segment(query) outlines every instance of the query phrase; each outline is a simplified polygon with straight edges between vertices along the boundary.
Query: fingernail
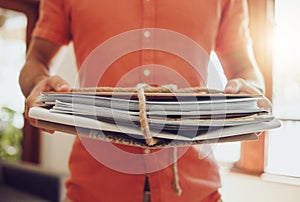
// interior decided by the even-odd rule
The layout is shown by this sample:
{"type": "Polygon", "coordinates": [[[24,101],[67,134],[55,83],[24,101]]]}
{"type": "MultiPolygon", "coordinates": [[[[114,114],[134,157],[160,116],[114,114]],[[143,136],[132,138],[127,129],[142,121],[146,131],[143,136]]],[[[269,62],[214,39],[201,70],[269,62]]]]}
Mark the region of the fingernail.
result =
{"type": "Polygon", "coordinates": [[[236,90],[231,86],[227,86],[225,90],[227,91],[234,92],[236,90]]]}
{"type": "Polygon", "coordinates": [[[69,87],[69,85],[65,84],[60,85],[58,88],[61,89],[68,89],[69,87]]]}

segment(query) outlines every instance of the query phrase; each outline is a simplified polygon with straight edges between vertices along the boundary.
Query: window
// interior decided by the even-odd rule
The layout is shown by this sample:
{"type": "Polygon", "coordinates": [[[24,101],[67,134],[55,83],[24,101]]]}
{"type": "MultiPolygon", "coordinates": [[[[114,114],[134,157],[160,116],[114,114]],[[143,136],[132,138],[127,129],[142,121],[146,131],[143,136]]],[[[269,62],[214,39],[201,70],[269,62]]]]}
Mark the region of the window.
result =
{"type": "Polygon", "coordinates": [[[0,92],[1,96],[0,101],[0,158],[6,158],[13,159],[20,158],[21,150],[20,140],[22,135],[21,129],[23,126],[23,118],[24,98],[20,90],[18,82],[18,78],[20,70],[24,64],[26,47],[25,38],[27,19],[25,15],[20,13],[4,9],[0,9],[0,92]]]}
{"type": "Polygon", "coordinates": [[[6,96],[1,96],[0,103],[1,107],[4,105],[18,112],[22,113],[24,106],[24,98],[21,92],[19,87],[18,80],[19,73],[25,61],[25,53],[26,49],[25,36],[27,20],[25,15],[20,13],[7,10],[1,9],[0,14],[3,20],[3,24],[0,28],[0,90],[1,94],[6,96]]]}
{"type": "Polygon", "coordinates": [[[276,9],[275,16],[276,24],[274,32],[273,72],[273,109],[275,116],[282,120],[282,126],[279,130],[270,131],[268,139],[268,155],[266,171],[268,173],[284,175],[300,177],[300,162],[299,157],[300,149],[299,145],[300,139],[299,133],[300,129],[300,55],[299,51],[300,43],[300,26],[298,20],[300,16],[298,9],[300,5],[300,2],[292,0],[276,0],[276,9]]]}

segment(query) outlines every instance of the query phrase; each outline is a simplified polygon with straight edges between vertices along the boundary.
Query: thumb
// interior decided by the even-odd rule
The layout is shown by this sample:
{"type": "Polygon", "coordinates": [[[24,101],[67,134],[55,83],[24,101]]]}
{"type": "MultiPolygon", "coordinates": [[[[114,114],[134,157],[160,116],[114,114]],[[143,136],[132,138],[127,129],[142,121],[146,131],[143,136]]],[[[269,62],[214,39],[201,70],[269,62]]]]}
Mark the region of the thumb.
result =
{"type": "Polygon", "coordinates": [[[228,94],[235,94],[239,92],[242,86],[241,82],[237,79],[232,79],[234,80],[229,80],[226,86],[225,85],[225,89],[224,92],[228,94]]]}
{"type": "Polygon", "coordinates": [[[60,92],[66,92],[71,90],[71,88],[67,81],[66,81],[59,76],[54,76],[50,77],[48,81],[48,85],[55,91],[60,92]]]}

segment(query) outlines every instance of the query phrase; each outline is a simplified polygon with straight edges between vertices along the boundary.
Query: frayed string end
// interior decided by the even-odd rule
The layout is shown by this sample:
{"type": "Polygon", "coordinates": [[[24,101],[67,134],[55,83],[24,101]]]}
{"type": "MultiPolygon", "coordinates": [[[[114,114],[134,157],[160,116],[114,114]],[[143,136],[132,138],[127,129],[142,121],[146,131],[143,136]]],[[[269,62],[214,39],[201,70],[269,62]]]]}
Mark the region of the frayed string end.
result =
{"type": "Polygon", "coordinates": [[[183,191],[182,190],[180,186],[179,179],[178,171],[177,160],[177,147],[174,147],[173,150],[173,167],[174,183],[174,190],[177,194],[179,196],[181,195],[183,191]]]}

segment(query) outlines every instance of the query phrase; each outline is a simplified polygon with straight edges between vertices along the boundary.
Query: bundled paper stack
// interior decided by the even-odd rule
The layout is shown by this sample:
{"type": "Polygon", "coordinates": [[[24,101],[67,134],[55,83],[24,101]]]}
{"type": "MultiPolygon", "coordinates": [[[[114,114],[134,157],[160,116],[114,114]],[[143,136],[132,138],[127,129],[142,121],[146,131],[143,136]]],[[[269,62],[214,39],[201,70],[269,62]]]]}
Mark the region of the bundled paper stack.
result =
{"type": "Polygon", "coordinates": [[[201,92],[184,92],[180,91],[174,92],[149,92],[145,91],[121,92],[92,91],[82,89],[67,93],[57,93],[51,92],[41,94],[38,101],[45,105],[42,107],[34,107],[30,109],[29,114],[30,117],[38,120],[39,127],[49,129],[85,136],[92,138],[111,142],[143,147],[165,147],[206,143],[252,140],[257,139],[259,132],[280,127],[280,122],[268,112],[258,106],[257,102],[263,98],[259,95],[231,94],[225,94],[213,91],[201,92]]]}

